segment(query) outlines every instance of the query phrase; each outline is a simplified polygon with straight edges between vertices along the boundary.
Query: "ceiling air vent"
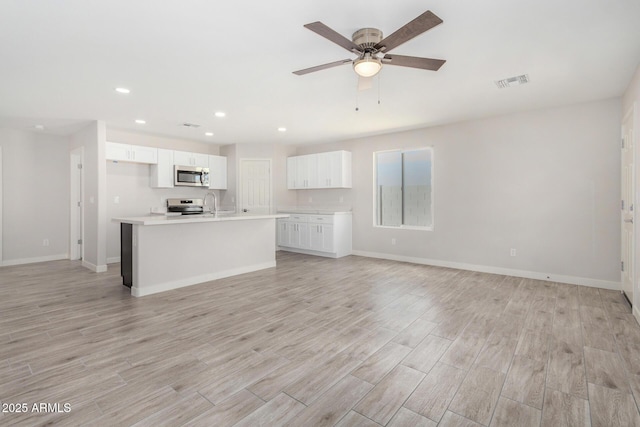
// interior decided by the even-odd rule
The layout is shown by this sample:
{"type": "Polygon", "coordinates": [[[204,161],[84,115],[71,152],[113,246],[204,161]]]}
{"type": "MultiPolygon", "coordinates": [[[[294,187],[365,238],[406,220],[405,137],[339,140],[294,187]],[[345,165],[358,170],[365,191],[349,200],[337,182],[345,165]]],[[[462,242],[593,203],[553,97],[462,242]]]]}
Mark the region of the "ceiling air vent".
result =
{"type": "Polygon", "coordinates": [[[190,123],[186,122],[182,124],[182,126],[192,128],[199,128],[200,126],[200,125],[192,123],[190,123]]]}
{"type": "Polygon", "coordinates": [[[499,88],[506,88],[525,84],[529,82],[529,78],[527,74],[523,75],[517,76],[495,81],[496,86],[499,88]]]}

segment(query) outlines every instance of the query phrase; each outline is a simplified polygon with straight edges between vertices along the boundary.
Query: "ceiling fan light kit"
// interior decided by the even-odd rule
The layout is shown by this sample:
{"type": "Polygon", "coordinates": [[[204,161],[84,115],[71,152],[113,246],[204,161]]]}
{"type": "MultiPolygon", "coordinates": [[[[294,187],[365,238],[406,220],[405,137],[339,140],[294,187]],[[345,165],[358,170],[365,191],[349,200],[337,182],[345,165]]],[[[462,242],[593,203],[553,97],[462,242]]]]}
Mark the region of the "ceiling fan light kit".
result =
{"type": "Polygon", "coordinates": [[[436,26],[442,23],[442,20],[430,11],[426,11],[384,39],[381,30],[374,28],[363,28],[353,33],[351,41],[321,22],[316,21],[303,26],[308,29],[351,52],[357,54],[359,58],[341,60],[292,72],[297,75],[302,75],[346,64],[351,63],[355,72],[361,77],[373,77],[382,69],[383,64],[437,71],[446,61],[437,59],[405,56],[399,55],[386,55],[389,51],[436,26]]]}
{"type": "Polygon", "coordinates": [[[382,68],[382,64],[380,59],[367,53],[361,58],[354,61],[353,66],[354,70],[359,76],[364,77],[372,77],[376,75],[382,68]]]}

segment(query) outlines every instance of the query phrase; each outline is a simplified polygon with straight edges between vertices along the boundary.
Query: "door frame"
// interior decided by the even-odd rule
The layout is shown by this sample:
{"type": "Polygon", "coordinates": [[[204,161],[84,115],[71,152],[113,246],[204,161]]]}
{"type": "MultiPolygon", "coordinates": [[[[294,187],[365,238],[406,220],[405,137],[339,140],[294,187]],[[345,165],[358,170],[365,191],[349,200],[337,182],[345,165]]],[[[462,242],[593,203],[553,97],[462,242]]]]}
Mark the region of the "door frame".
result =
{"type": "Polygon", "coordinates": [[[69,226],[69,260],[84,260],[84,235],[85,235],[84,224],[84,204],[83,195],[85,184],[84,182],[85,176],[83,167],[80,170],[80,174],[77,173],[78,171],[77,165],[80,164],[84,166],[84,147],[79,147],[70,151],[70,194],[69,201],[70,205],[69,226]],[[80,250],[78,250],[78,245],[73,243],[80,239],[83,239],[83,243],[80,246],[80,250]],[[76,202],[80,202],[80,216],[76,215],[77,209],[76,202]],[[75,199],[74,194],[80,194],[80,200],[75,199]],[[78,235],[77,229],[80,229],[80,235],[78,235]]]}
{"type": "Polygon", "coordinates": [[[242,203],[243,179],[244,181],[243,172],[243,162],[250,161],[267,161],[269,165],[269,189],[270,193],[269,208],[270,212],[274,208],[273,185],[273,175],[272,158],[240,158],[238,165],[238,189],[237,212],[241,213],[243,208],[242,203]]]}

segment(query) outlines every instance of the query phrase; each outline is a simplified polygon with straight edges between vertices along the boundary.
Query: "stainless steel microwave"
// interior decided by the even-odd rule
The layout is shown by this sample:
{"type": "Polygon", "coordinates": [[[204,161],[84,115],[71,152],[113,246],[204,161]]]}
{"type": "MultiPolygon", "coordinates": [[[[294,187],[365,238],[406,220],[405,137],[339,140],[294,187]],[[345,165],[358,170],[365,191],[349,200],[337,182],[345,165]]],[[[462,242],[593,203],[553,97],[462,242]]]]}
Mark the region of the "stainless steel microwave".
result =
{"type": "Polygon", "coordinates": [[[207,168],[188,166],[184,166],[174,165],[174,186],[184,186],[207,187],[209,186],[209,169],[207,168]]]}

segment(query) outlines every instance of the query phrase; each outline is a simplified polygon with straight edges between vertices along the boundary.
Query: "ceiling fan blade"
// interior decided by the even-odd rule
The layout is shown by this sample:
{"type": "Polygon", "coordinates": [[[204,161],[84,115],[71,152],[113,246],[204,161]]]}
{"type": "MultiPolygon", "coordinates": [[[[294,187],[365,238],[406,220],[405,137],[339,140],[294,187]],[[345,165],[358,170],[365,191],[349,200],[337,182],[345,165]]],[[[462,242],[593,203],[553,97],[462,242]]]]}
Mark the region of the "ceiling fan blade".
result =
{"type": "Polygon", "coordinates": [[[350,59],[341,60],[329,63],[312,67],[305,69],[294,71],[293,74],[302,75],[322,70],[354,62],[350,59]]]}
{"type": "Polygon", "coordinates": [[[316,22],[310,23],[303,26],[314,32],[340,46],[349,51],[357,53],[361,52],[361,48],[350,40],[335,31],[321,22],[316,20],[316,22]]]}
{"type": "Polygon", "coordinates": [[[358,91],[361,91],[371,89],[373,85],[373,77],[363,77],[359,76],[358,81],[358,91]]]}
{"type": "Polygon", "coordinates": [[[375,45],[375,49],[383,52],[387,52],[432,28],[442,23],[444,21],[428,10],[393,33],[375,45]]]}
{"type": "Polygon", "coordinates": [[[436,71],[447,61],[445,60],[399,55],[391,55],[387,54],[382,59],[383,64],[387,65],[392,65],[416,68],[421,69],[436,71]]]}

